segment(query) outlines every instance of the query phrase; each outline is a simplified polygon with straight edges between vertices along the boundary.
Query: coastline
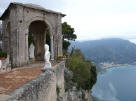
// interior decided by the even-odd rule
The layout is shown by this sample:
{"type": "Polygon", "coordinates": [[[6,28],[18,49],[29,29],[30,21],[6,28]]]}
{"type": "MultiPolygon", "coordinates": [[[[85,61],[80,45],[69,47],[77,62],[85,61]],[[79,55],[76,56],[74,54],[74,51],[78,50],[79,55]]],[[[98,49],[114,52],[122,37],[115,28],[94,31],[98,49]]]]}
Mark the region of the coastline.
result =
{"type": "Polygon", "coordinates": [[[108,63],[100,63],[100,65],[99,65],[102,69],[113,68],[115,67],[116,68],[123,66],[129,66],[136,65],[136,63],[126,64],[120,64],[108,63]]]}

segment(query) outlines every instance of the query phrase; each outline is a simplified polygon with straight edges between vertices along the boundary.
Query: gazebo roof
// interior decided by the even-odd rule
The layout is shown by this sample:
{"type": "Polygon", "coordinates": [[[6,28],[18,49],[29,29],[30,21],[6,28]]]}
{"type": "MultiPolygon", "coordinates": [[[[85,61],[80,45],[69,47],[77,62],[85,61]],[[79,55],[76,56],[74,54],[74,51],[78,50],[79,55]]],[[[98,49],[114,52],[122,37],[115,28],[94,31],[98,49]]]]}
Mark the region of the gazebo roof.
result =
{"type": "Polygon", "coordinates": [[[5,15],[9,10],[10,6],[14,5],[12,6],[19,5],[24,7],[31,8],[37,10],[38,10],[50,13],[59,14],[63,17],[67,15],[60,13],[62,12],[57,12],[52,10],[46,9],[43,7],[39,5],[33,4],[26,4],[14,2],[13,2],[11,3],[10,3],[8,7],[5,11],[0,18],[0,20],[1,18],[2,20],[5,15]]]}

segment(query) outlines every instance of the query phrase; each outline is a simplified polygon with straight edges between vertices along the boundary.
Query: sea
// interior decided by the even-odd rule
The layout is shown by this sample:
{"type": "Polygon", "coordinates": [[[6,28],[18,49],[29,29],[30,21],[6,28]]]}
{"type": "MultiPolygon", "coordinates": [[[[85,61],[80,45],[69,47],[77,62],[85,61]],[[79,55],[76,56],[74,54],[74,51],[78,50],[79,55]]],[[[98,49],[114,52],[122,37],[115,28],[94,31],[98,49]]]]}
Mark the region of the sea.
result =
{"type": "Polygon", "coordinates": [[[107,67],[106,72],[103,73],[99,73],[97,77],[97,81],[95,85],[93,87],[92,91],[92,95],[97,98],[98,98],[103,101],[136,101],[136,65],[132,65],[134,66],[124,66],[108,68],[107,67]]]}

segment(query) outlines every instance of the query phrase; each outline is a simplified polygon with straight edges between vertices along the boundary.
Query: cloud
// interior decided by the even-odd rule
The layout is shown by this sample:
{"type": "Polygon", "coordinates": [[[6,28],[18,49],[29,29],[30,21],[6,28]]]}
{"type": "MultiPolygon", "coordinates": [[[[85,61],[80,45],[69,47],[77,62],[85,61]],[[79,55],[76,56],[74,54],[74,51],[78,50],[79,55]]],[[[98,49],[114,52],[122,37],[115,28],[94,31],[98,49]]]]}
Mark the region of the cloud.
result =
{"type": "Polygon", "coordinates": [[[78,40],[101,39],[99,38],[108,37],[119,37],[121,38],[123,36],[122,33],[126,34],[127,33],[129,34],[125,35],[126,38],[126,36],[130,37],[131,35],[131,33],[135,33],[136,31],[136,10],[136,6],[135,5],[136,1],[132,0],[71,0],[73,1],[69,0],[67,2],[67,6],[65,7],[65,11],[67,14],[66,18],[64,18],[64,21],[68,21],[75,29],[78,36],[78,40]]]}
{"type": "Polygon", "coordinates": [[[134,35],[136,32],[136,5],[135,7],[136,1],[134,0],[56,0],[31,0],[2,0],[0,4],[0,14],[5,10],[10,2],[15,2],[32,3],[40,5],[46,8],[62,12],[66,14],[67,16],[63,18],[63,22],[66,21],[73,27],[75,28],[75,34],[77,34],[78,38],[78,40],[82,40],[97,39],[108,37],[116,37],[128,39],[135,38],[136,40],[136,36],[134,35]]]}

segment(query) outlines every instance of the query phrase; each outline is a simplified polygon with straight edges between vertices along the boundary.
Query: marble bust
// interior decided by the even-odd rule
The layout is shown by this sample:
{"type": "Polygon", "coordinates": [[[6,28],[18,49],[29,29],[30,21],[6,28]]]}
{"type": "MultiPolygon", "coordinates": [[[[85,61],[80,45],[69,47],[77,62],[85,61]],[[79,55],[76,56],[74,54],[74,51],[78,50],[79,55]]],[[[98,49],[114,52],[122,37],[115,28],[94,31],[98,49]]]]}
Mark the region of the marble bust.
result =
{"type": "Polygon", "coordinates": [[[49,60],[50,60],[50,56],[49,47],[46,43],[44,46],[45,52],[44,58],[45,64],[44,68],[40,69],[43,71],[48,68],[51,68],[51,64],[49,60]]]}

